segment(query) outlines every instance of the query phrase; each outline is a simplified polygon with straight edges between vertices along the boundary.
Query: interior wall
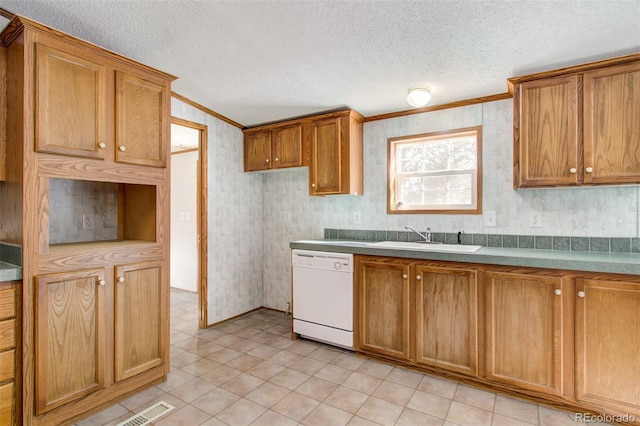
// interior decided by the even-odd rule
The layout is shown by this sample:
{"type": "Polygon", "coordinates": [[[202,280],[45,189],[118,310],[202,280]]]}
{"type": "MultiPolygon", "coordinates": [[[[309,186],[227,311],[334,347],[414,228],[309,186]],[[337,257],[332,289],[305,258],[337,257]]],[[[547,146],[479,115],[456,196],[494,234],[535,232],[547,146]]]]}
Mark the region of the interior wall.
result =
{"type": "Polygon", "coordinates": [[[308,192],[308,168],[302,168],[265,174],[264,199],[264,306],[282,310],[286,302],[290,300],[290,255],[289,242],[297,239],[324,238],[324,228],[382,230],[404,230],[405,224],[424,230],[428,225],[433,232],[454,232],[531,235],[637,237],[638,197],[636,187],[603,187],[532,190],[513,190],[512,178],[513,162],[513,124],[512,99],[364,123],[364,196],[343,196],[309,197],[308,192]],[[483,125],[483,211],[496,211],[497,227],[484,227],[482,215],[410,214],[387,215],[386,210],[387,184],[387,138],[483,125]],[[542,228],[529,228],[528,211],[541,212],[542,228]],[[354,223],[354,212],[360,212],[360,223],[354,223]]]}
{"type": "Polygon", "coordinates": [[[185,103],[176,99],[172,99],[172,116],[177,117],[208,126],[208,323],[212,324],[263,306],[263,286],[262,282],[263,266],[262,236],[263,232],[263,175],[254,173],[243,173],[243,135],[241,130],[185,103]]]}
{"type": "Polygon", "coordinates": [[[171,154],[171,245],[170,268],[170,286],[193,292],[197,292],[198,281],[199,277],[198,264],[197,226],[198,222],[197,211],[197,169],[199,153],[197,150],[171,154]]]}
{"type": "Polygon", "coordinates": [[[118,239],[118,185],[113,183],[51,178],[49,182],[49,195],[50,215],[49,234],[50,244],[96,241],[114,240],[118,239]],[[86,214],[93,215],[93,227],[89,229],[83,229],[83,218],[86,214]]]}

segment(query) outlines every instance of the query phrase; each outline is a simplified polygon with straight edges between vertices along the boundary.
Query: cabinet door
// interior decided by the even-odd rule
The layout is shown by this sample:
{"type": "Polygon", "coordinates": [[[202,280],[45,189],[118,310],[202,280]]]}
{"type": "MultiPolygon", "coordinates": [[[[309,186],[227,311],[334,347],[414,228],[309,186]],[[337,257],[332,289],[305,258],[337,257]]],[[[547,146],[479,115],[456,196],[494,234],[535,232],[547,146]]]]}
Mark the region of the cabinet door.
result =
{"type": "Polygon", "coordinates": [[[578,76],[566,76],[522,83],[518,89],[519,105],[515,106],[519,114],[519,129],[516,121],[516,142],[514,147],[515,163],[515,187],[559,186],[574,185],[581,179],[582,172],[579,162],[579,146],[577,99],[578,76]]]}
{"type": "Polygon", "coordinates": [[[273,167],[281,168],[288,167],[296,167],[302,165],[302,125],[297,125],[278,129],[273,131],[273,167]]]}
{"type": "Polygon", "coordinates": [[[116,72],[116,161],[124,163],[158,167],[165,167],[170,129],[170,92],[168,85],[143,79],[123,72],[116,72]]]}
{"type": "Polygon", "coordinates": [[[105,383],[105,366],[107,351],[105,342],[108,322],[107,313],[110,309],[105,302],[107,289],[104,269],[95,269],[76,272],[42,276],[36,277],[36,322],[35,326],[36,366],[36,412],[40,414],[104,388],[105,383]]]}
{"type": "Polygon", "coordinates": [[[416,265],[415,269],[416,351],[416,362],[436,366],[473,375],[477,375],[477,330],[478,326],[477,311],[477,272],[472,270],[416,265]]]}
{"type": "Polygon", "coordinates": [[[90,55],[75,56],[64,51],[64,44],[51,42],[53,46],[36,43],[36,54],[35,119],[36,120],[35,151],[90,158],[105,159],[108,140],[107,127],[106,68],[90,55]]]}
{"type": "Polygon", "coordinates": [[[640,183],[640,63],[611,67],[584,73],[584,164],[585,168],[584,181],[590,183],[640,183]]]}
{"type": "Polygon", "coordinates": [[[359,270],[358,309],[358,350],[380,354],[402,359],[410,359],[410,320],[409,265],[387,261],[361,261],[358,266],[359,270]]]}
{"type": "Polygon", "coordinates": [[[576,311],[576,363],[577,399],[598,406],[608,407],[640,417],[640,293],[640,284],[599,280],[577,279],[576,284],[577,296],[576,311]]]}
{"type": "Polygon", "coordinates": [[[342,141],[341,122],[340,118],[333,118],[313,123],[313,128],[311,142],[310,185],[310,193],[313,195],[319,195],[340,194],[342,190],[342,141]]]}
{"type": "Polygon", "coordinates": [[[267,170],[271,168],[271,132],[269,131],[246,134],[245,136],[244,147],[245,171],[252,171],[267,170]]]}
{"type": "Polygon", "coordinates": [[[556,395],[562,395],[562,356],[563,348],[562,307],[561,295],[562,289],[562,279],[558,277],[538,276],[529,274],[486,272],[486,347],[486,374],[487,378],[523,388],[556,395]]]}
{"type": "Polygon", "coordinates": [[[167,358],[167,333],[165,328],[167,311],[167,285],[166,272],[162,262],[148,262],[144,263],[115,267],[115,381],[122,380],[162,364],[167,358]]]}

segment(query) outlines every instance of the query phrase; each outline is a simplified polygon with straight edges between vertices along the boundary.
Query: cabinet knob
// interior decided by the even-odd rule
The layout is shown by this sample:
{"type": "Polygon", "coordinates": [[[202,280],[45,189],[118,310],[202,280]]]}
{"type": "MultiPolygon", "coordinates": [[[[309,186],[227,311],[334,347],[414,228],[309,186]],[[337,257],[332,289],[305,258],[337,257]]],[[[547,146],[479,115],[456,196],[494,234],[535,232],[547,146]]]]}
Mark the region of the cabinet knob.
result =
{"type": "Polygon", "coordinates": [[[274,161],[277,162],[280,160],[276,157],[275,159],[274,157],[274,161]]]}
{"type": "Polygon", "coordinates": [[[119,151],[123,152],[126,151],[126,147],[123,145],[121,145],[118,147],[119,151]]]}
{"type": "Polygon", "coordinates": [[[102,142],[98,144],[99,148],[102,149],[106,148],[106,144],[103,142],[102,142]]]}
{"type": "Polygon", "coordinates": [[[586,167],[585,171],[588,173],[592,173],[593,172],[593,168],[591,167],[586,167]]]}
{"type": "Polygon", "coordinates": [[[577,292],[578,297],[583,298],[585,297],[585,292],[583,291],[578,291],[578,294],[577,292]]]}
{"type": "Polygon", "coordinates": [[[416,280],[421,280],[421,275],[417,275],[416,278],[416,280]]]}
{"type": "Polygon", "coordinates": [[[403,276],[403,279],[407,279],[408,277],[408,275],[407,274],[403,274],[402,278],[403,276]]]}
{"type": "Polygon", "coordinates": [[[123,283],[125,281],[124,277],[119,277],[118,280],[119,283],[123,283]]]}
{"type": "Polygon", "coordinates": [[[99,280],[98,284],[101,286],[105,286],[106,285],[106,281],[104,280],[99,280]]]}
{"type": "Polygon", "coordinates": [[[561,289],[555,289],[554,293],[556,293],[554,294],[560,296],[562,293],[561,289]]]}
{"type": "Polygon", "coordinates": [[[265,159],[265,163],[269,163],[271,161],[268,159],[269,158],[265,159]]]}
{"type": "Polygon", "coordinates": [[[577,169],[575,168],[570,168],[570,170],[569,170],[571,174],[573,174],[577,173],[577,169]]]}
{"type": "Polygon", "coordinates": [[[315,188],[316,186],[315,182],[314,184],[313,182],[311,185],[312,188],[315,188]]]}

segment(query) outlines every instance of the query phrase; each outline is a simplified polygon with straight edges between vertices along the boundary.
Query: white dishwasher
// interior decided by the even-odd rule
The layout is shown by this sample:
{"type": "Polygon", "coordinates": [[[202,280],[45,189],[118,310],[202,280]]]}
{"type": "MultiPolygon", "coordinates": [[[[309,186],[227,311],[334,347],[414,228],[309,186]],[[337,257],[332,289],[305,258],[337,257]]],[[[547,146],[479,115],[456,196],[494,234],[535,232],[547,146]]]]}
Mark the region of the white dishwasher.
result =
{"type": "Polygon", "coordinates": [[[314,251],[294,249],[292,253],[293,287],[293,329],[295,333],[307,338],[320,341],[345,348],[353,349],[353,254],[314,251]]]}

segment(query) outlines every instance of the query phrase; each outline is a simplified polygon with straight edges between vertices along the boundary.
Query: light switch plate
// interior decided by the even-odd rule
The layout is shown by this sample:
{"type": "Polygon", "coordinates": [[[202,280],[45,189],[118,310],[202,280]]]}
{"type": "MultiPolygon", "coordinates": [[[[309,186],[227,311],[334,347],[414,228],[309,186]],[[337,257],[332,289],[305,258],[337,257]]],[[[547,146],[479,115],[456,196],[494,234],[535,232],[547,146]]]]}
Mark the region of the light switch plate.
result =
{"type": "Polygon", "coordinates": [[[484,214],[484,218],[485,226],[488,227],[495,227],[497,226],[496,219],[496,211],[486,211],[484,214]]]}

